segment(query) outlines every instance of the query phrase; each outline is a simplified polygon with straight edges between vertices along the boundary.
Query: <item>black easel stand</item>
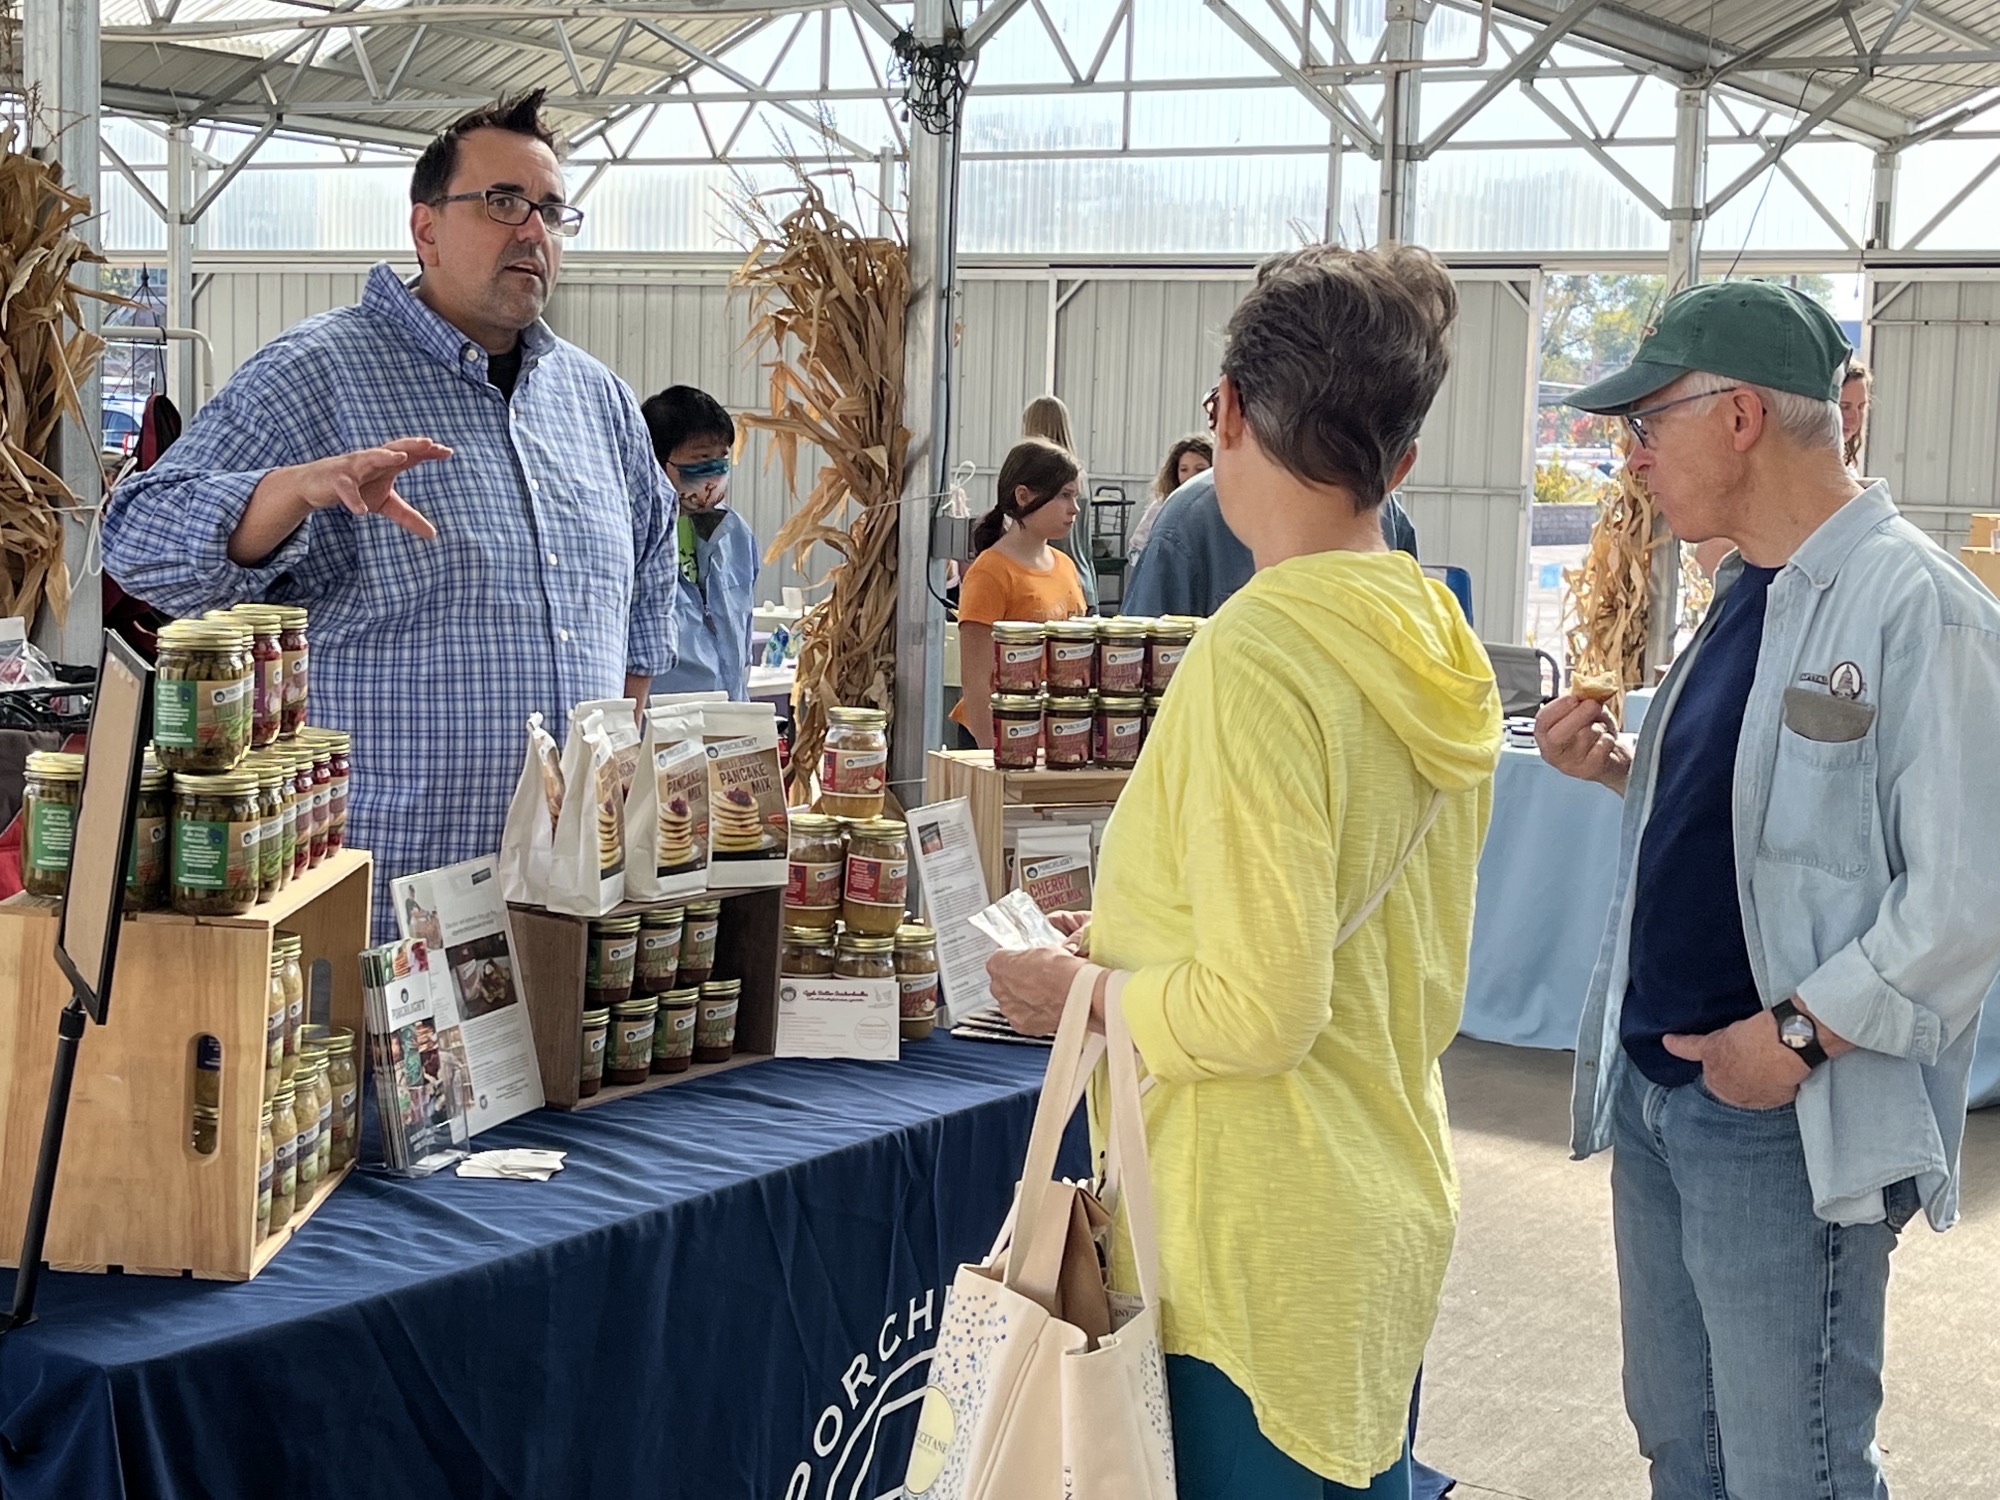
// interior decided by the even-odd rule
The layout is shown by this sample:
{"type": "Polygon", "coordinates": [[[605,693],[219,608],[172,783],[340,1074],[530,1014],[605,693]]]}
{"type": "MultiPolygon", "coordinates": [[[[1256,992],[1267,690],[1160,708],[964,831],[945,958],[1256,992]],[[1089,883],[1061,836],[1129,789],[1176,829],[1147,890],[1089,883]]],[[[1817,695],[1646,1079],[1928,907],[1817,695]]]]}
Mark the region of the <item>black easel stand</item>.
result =
{"type": "Polygon", "coordinates": [[[71,1095],[79,1044],[88,1020],[84,997],[75,991],[60,1017],[58,1042],[37,1165],[25,1227],[12,1306],[0,1335],[32,1322],[51,1205],[71,1095]]]}

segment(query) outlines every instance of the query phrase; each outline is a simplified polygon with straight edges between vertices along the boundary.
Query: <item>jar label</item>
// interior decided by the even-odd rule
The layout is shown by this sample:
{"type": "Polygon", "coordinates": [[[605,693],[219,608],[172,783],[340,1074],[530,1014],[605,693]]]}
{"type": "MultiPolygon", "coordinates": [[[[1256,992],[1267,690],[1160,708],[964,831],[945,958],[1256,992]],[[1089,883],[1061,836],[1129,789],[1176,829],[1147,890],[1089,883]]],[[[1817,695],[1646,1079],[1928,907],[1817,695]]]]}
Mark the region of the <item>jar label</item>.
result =
{"type": "Polygon", "coordinates": [[[594,1031],[586,1034],[584,1042],[584,1051],[587,1056],[601,1055],[604,1051],[606,1046],[606,1034],[602,1031],[594,1031]]]}
{"type": "Polygon", "coordinates": [[[253,822],[219,822],[176,819],[172,855],[172,883],[188,890],[215,891],[258,886],[261,824],[253,822]]]}
{"type": "Polygon", "coordinates": [[[822,754],[821,781],[823,791],[837,795],[871,796],[883,791],[886,784],[887,754],[885,750],[869,750],[849,751],[828,749],[822,754]]]}
{"type": "Polygon", "coordinates": [[[254,716],[258,723],[268,724],[277,722],[281,716],[285,675],[282,655],[258,658],[255,678],[254,716]]]}
{"type": "Polygon", "coordinates": [[[1097,644],[1093,641],[1055,641],[1050,646],[1051,658],[1053,662],[1068,665],[1089,661],[1095,654],[1097,644]]]}
{"type": "Polygon", "coordinates": [[[712,961],[719,931],[719,919],[710,918],[704,920],[688,922],[684,929],[685,934],[682,958],[684,966],[691,966],[693,960],[712,961]]]}
{"type": "Polygon", "coordinates": [[[168,823],[162,818],[142,818],[135,821],[132,855],[127,868],[127,886],[142,890],[156,886],[164,880],[167,872],[166,844],[168,823]]]}
{"type": "Polygon", "coordinates": [[[1044,648],[1040,643],[1030,644],[1003,644],[998,647],[998,662],[1005,669],[1032,665],[1038,668],[1043,660],[1044,648]]]}
{"type": "Polygon", "coordinates": [[[284,822],[283,817],[273,817],[262,823],[260,846],[260,873],[264,884],[274,884],[278,879],[284,856],[283,842],[284,822]]]}
{"type": "Polygon", "coordinates": [[[207,748],[246,738],[251,722],[250,678],[223,681],[155,681],[154,738],[158,744],[171,748],[207,748]]]}
{"type": "Polygon", "coordinates": [[[339,1104],[344,1117],[354,1107],[358,1094],[355,1088],[344,1088],[340,1095],[339,1104]]]}
{"type": "Polygon", "coordinates": [[[621,942],[607,943],[604,948],[604,961],[613,968],[614,972],[621,966],[631,963],[636,956],[638,949],[637,938],[621,942]]]}
{"type": "Polygon", "coordinates": [[[307,1123],[300,1128],[296,1143],[296,1151],[300,1158],[316,1156],[320,1129],[319,1116],[315,1114],[309,1117],[307,1123]]]}
{"type": "Polygon", "coordinates": [[[282,1008],[267,1014],[267,1067],[281,1067],[284,1053],[284,1042],[287,1026],[288,1009],[282,1008]]]}
{"type": "Polygon", "coordinates": [[[64,803],[54,803],[38,797],[31,800],[27,831],[26,852],[28,868],[37,872],[62,873],[69,869],[74,839],[75,806],[64,803]]]}
{"type": "Polygon", "coordinates": [[[1156,678],[1165,675],[1169,676],[1184,658],[1187,647],[1182,642],[1169,645],[1163,644],[1153,648],[1153,665],[1156,678]]]}
{"type": "Polygon", "coordinates": [[[1041,719],[1003,720],[998,722],[998,728],[1001,736],[1011,742],[1024,742],[1038,739],[1042,729],[1041,719]]]}
{"type": "Polygon", "coordinates": [[[268,1201],[271,1191],[273,1178],[275,1174],[275,1162],[271,1160],[261,1160],[259,1166],[258,1181],[259,1205],[262,1212],[268,1214],[268,1201]]]}
{"type": "Polygon", "coordinates": [[[1088,757],[1094,726],[1089,717],[1059,717],[1051,716],[1047,722],[1048,743],[1051,756],[1057,758],[1084,759],[1088,757]]]}
{"type": "Polygon", "coordinates": [[[285,1190],[289,1192],[296,1164],[297,1138],[295,1134],[287,1137],[276,1138],[274,1142],[274,1155],[277,1174],[281,1183],[286,1185],[285,1190]]]}
{"type": "Polygon", "coordinates": [[[308,689],[309,653],[304,649],[288,649],[283,652],[284,681],[283,700],[285,705],[296,707],[306,702],[308,689]]]}
{"type": "Polygon", "coordinates": [[[847,861],[845,893],[848,899],[867,904],[900,905],[906,900],[908,860],[882,860],[850,855],[847,861]]]}
{"type": "Polygon", "coordinates": [[[642,964],[653,966],[664,965],[678,955],[682,941],[682,929],[675,928],[661,931],[648,931],[642,934],[642,964]]]}
{"type": "Polygon", "coordinates": [[[674,1033],[691,1033],[695,1030],[697,1021],[697,1011],[695,1007],[688,1007],[682,1010],[672,1011],[668,1016],[668,1027],[674,1033]]]}
{"type": "Polygon", "coordinates": [[[841,902],[843,866],[839,863],[808,863],[794,862],[789,865],[789,874],[783,902],[786,907],[798,909],[827,910],[837,907],[841,902]]]}
{"type": "Polygon", "coordinates": [[[899,1013],[907,1018],[920,1016],[935,1008],[939,989],[937,974],[899,975],[899,1013]]]}

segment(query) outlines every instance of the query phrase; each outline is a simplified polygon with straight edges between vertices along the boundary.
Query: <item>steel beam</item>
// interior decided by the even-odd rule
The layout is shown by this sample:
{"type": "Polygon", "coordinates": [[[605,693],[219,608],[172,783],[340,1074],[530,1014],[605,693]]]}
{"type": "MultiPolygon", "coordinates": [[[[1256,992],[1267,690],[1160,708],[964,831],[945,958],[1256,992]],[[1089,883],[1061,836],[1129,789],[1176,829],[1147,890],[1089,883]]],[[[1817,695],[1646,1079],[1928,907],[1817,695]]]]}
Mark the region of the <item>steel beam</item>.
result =
{"type": "MultiPolygon", "coordinates": [[[[1704,88],[1686,87],[1679,92],[1676,103],[1676,133],[1666,281],[1669,296],[1699,282],[1704,219],[1705,173],[1708,150],[1708,97],[1704,88]]],[[[1645,661],[1649,676],[1673,661],[1678,632],[1681,546],[1661,515],[1654,524],[1656,545],[1648,578],[1648,619],[1645,661]]]]}
{"type": "Polygon", "coordinates": [[[1341,126],[1358,147],[1373,156],[1382,150],[1382,136],[1365,121],[1305,75],[1299,68],[1286,58],[1225,0],[1203,0],[1209,9],[1277,74],[1279,79],[1292,85],[1321,113],[1341,126]]]}
{"type": "Polygon", "coordinates": [[[166,222],[169,211],[134,167],[125,160],[108,139],[100,138],[100,149],[104,156],[109,159],[115,169],[144,200],[157,216],[166,222]]]}
{"type": "Polygon", "coordinates": [[[1531,43],[1423,140],[1417,151],[1418,159],[1427,158],[1490,104],[1510,85],[1535,70],[1555,47],[1598,8],[1602,0],[1570,0],[1560,17],[1544,27],[1531,43]]]}
{"type": "Polygon", "coordinates": [[[1883,151],[1876,153],[1871,187],[1870,228],[1867,245],[1868,250],[1892,250],[1896,190],[1901,160],[1900,151],[1883,151]]]}
{"type": "MultiPolygon", "coordinates": [[[[196,183],[190,125],[177,124],[169,130],[167,183],[169,212],[166,216],[166,328],[194,329],[194,256],[197,215],[195,211],[196,183]]],[[[197,404],[194,380],[194,347],[184,341],[167,352],[167,392],[184,418],[193,416],[197,404]]]]}
{"type": "Polygon", "coordinates": [[[1663,219],[1670,218],[1669,209],[1632,173],[1607,152],[1603,144],[1587,134],[1541,93],[1531,81],[1522,84],[1522,94],[1564,131],[1578,147],[1584,150],[1608,173],[1655,215],[1663,219]]]}
{"type": "Polygon", "coordinates": [[[1420,75],[1414,68],[1394,65],[1414,63],[1422,58],[1429,7],[1423,0],[1390,0],[1384,37],[1384,59],[1391,67],[1384,86],[1377,229],[1377,242],[1383,246],[1407,243],[1417,238],[1416,170],[1420,145],[1420,75]]]}

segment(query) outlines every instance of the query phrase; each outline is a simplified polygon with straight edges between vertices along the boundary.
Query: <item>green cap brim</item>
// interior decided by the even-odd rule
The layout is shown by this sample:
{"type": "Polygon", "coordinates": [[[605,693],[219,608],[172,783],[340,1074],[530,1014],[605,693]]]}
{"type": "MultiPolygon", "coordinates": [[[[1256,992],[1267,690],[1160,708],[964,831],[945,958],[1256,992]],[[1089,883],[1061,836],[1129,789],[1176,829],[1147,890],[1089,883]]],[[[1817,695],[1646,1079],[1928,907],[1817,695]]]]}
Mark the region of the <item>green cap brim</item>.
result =
{"type": "Polygon", "coordinates": [[[1562,404],[1595,414],[1616,415],[1628,410],[1688,372],[1686,368],[1673,365],[1638,361],[1621,371],[1565,397],[1562,404]]]}

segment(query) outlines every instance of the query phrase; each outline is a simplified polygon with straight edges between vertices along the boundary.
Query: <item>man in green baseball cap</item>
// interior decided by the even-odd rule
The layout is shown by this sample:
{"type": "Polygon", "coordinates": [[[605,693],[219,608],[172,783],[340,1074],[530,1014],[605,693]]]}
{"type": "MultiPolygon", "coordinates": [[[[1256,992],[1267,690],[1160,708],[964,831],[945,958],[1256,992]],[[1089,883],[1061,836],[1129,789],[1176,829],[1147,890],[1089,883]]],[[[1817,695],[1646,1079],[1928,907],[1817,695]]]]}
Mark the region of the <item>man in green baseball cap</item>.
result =
{"type": "Polygon", "coordinates": [[[1654,495],[1681,540],[1733,540],[1704,624],[1670,671],[1634,745],[1615,734],[1602,705],[1571,693],[1544,707],[1535,727],[1542,756],[1559,769],[1636,799],[1643,815],[1627,822],[1607,937],[1580,1022],[1572,1142],[1579,1157],[1610,1147],[1627,1402],[1656,1496],[1886,1497],[1877,1444],[1889,1253],[1919,1207],[1940,1231],[1954,1223],[1966,1094],[1982,1001],[2000,973],[2000,801],[1980,787],[1977,758],[2000,740],[2000,602],[1897,511],[1885,483],[1863,489],[1844,468],[1838,398],[1850,351],[1831,317],[1806,297],[1767,282],[1720,282],[1672,298],[1629,367],[1575,394],[1569,404],[1622,418],[1631,436],[1626,466],[1654,495]]]}

